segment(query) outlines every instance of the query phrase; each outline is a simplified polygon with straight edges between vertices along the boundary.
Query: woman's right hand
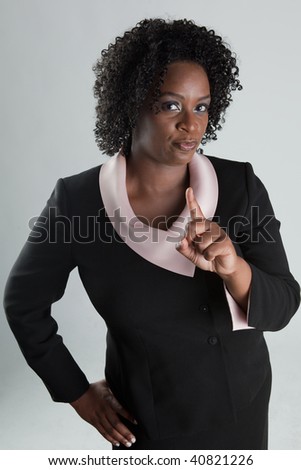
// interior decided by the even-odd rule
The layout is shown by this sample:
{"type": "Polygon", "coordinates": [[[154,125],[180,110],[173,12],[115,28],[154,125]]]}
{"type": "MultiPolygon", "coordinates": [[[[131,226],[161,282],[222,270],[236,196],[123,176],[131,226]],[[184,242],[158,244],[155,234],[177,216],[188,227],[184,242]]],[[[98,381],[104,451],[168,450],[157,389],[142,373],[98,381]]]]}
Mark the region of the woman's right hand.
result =
{"type": "Polygon", "coordinates": [[[86,421],[95,427],[100,433],[106,439],[115,446],[123,445],[129,447],[136,441],[135,437],[127,427],[121,422],[119,414],[135,424],[137,424],[135,420],[128,411],[124,409],[114,396],[105,379],[100,381],[90,384],[89,389],[78,399],[70,403],[79,415],[86,421]]]}

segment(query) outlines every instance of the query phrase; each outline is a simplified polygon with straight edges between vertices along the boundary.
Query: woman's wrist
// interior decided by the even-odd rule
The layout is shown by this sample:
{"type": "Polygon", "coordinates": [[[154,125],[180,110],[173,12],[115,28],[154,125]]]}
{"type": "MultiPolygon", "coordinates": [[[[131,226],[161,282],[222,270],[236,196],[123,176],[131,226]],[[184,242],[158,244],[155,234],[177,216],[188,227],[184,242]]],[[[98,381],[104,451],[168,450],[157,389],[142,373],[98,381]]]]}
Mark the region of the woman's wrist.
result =
{"type": "Polygon", "coordinates": [[[231,273],[224,274],[220,276],[223,280],[227,289],[231,295],[244,311],[247,311],[248,299],[251,284],[252,276],[252,272],[250,267],[248,263],[241,257],[237,256],[237,261],[236,265],[231,273]]]}

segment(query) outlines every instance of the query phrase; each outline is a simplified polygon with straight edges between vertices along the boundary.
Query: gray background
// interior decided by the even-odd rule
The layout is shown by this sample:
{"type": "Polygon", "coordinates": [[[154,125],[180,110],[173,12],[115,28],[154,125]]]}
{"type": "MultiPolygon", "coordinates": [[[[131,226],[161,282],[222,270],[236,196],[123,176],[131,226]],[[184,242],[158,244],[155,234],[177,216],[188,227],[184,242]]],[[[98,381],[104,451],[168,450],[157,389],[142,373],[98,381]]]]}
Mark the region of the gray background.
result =
{"type": "MultiPolygon", "coordinates": [[[[299,156],[300,118],[300,7],[298,1],[188,0],[184,1],[168,0],[105,0],[0,0],[1,51],[1,209],[1,288],[3,288],[10,269],[28,235],[28,220],[40,213],[58,178],[76,173],[99,164],[102,158],[94,142],[94,100],[92,91],[94,76],[91,67],[102,50],[119,35],[145,17],[191,18],[197,22],[213,28],[225,38],[238,55],[244,91],[236,94],[225,126],[216,143],[208,144],[205,153],[235,160],[251,161],[257,174],[265,182],[278,217],[282,222],[282,233],[292,272],[301,281],[299,240],[300,220],[298,202],[300,198],[299,156]]],[[[42,383],[26,365],[2,313],[0,320],[1,349],[0,416],[1,435],[0,449],[107,449],[111,448],[94,429],[80,419],[69,405],[53,403],[42,383]]],[[[285,330],[266,334],[270,352],[274,377],[270,413],[270,449],[301,449],[300,368],[300,337],[301,317],[297,314],[285,330]]],[[[71,275],[64,298],[53,306],[53,314],[58,320],[67,345],[91,381],[97,380],[103,376],[105,327],[90,303],[75,270],[71,275]]]]}

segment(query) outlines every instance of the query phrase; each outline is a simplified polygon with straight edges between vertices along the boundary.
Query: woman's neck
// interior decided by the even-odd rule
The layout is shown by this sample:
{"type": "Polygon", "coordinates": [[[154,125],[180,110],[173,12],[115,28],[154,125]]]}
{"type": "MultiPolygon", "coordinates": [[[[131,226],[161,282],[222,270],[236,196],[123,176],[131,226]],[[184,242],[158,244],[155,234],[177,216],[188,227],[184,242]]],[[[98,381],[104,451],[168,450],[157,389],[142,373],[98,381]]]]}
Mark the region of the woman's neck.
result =
{"type": "Polygon", "coordinates": [[[127,163],[126,184],[129,201],[136,216],[149,225],[166,231],[178,217],[185,206],[185,191],[189,184],[189,173],[187,164],[172,166],[164,164],[150,159],[129,157],[127,163]]]}
{"type": "Polygon", "coordinates": [[[157,194],[168,193],[177,189],[183,188],[184,192],[189,185],[189,174],[187,165],[180,165],[172,166],[160,163],[150,159],[141,159],[131,156],[127,158],[127,169],[126,174],[128,190],[136,192],[139,191],[145,194],[157,194]]]}

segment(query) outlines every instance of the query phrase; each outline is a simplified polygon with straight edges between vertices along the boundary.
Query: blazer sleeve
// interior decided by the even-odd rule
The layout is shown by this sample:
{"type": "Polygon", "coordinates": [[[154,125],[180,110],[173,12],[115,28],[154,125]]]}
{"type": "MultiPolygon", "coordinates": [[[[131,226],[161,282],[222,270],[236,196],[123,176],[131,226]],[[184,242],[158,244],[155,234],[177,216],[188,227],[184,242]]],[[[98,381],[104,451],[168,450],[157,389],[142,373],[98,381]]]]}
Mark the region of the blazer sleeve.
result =
{"type": "Polygon", "coordinates": [[[276,218],[266,189],[260,180],[254,173],[251,164],[247,162],[246,171],[249,203],[245,217],[244,229],[240,235],[240,246],[244,258],[249,262],[252,272],[252,279],[249,299],[248,318],[248,325],[262,331],[275,331],[285,327],[299,307],[300,301],[300,286],[291,274],[280,234],[280,223],[276,218]]]}
{"type": "Polygon", "coordinates": [[[44,209],[35,224],[20,254],[11,271],[6,285],[4,297],[4,306],[9,324],[30,367],[36,372],[46,385],[54,401],[70,402],[80,397],[87,389],[89,385],[87,379],[64,344],[61,336],[57,332],[59,327],[51,314],[51,305],[62,297],[64,293],[69,274],[75,265],[72,255],[71,222],[68,216],[66,192],[64,183],[61,178],[57,183],[44,209]]]}

